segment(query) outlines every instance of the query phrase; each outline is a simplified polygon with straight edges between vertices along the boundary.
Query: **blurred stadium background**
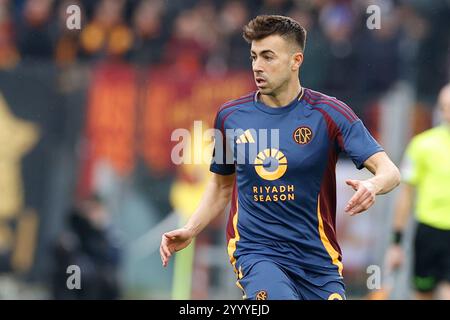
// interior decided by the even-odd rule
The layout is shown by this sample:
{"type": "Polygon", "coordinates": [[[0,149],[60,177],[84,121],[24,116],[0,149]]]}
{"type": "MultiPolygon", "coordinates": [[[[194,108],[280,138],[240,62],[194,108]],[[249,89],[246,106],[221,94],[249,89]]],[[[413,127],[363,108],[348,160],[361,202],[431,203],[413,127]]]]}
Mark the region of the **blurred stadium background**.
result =
{"type": "MultiPolygon", "coordinates": [[[[188,252],[165,270],[161,267],[158,249],[161,233],[181,223],[196,204],[207,174],[206,167],[177,166],[171,162],[171,132],[177,128],[191,128],[194,120],[204,120],[204,127],[212,124],[215,110],[224,102],[254,89],[250,69],[249,48],[241,36],[241,27],[256,14],[285,14],[299,20],[308,30],[306,53],[301,75],[302,85],[336,96],[349,104],[386,148],[396,163],[400,162],[405,145],[412,135],[431,127],[436,120],[434,109],[438,90],[450,79],[450,0],[304,0],[300,1],[274,0],[100,0],[96,1],[0,0],[0,299],[96,298],[153,299],[187,298],[198,299],[241,299],[226,251],[224,225],[225,215],[216,220],[196,239],[195,250],[188,252]],[[82,293],[66,291],[67,267],[70,263],[80,265],[82,293]],[[82,30],[68,30],[66,8],[72,4],[80,5],[82,15],[82,30]],[[371,3],[381,7],[381,30],[368,30],[366,9],[371,3]]],[[[349,297],[358,299],[365,298],[372,292],[366,286],[368,265],[381,265],[389,237],[394,193],[380,198],[370,213],[349,219],[338,205],[338,233],[344,256],[344,271],[349,297]]],[[[352,193],[342,182],[344,178],[368,175],[367,171],[356,172],[349,160],[341,159],[338,169],[338,200],[341,205],[352,193]]],[[[410,298],[410,287],[407,268],[396,277],[391,298],[410,298]]]]}

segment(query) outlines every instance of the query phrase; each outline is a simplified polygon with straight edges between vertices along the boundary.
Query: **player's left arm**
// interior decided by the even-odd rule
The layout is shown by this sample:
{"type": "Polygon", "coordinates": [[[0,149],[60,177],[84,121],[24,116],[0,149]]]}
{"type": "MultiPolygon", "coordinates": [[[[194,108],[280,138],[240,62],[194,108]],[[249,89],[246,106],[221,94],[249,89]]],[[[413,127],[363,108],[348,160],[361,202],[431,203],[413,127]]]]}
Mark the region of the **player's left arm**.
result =
{"type": "Polygon", "coordinates": [[[360,213],[368,209],[374,204],[376,195],[388,193],[400,183],[400,171],[390,159],[385,152],[377,152],[371,156],[364,162],[364,166],[374,175],[372,178],[365,180],[355,180],[349,179],[345,182],[352,187],[356,192],[346,205],[345,211],[353,215],[360,213]]]}

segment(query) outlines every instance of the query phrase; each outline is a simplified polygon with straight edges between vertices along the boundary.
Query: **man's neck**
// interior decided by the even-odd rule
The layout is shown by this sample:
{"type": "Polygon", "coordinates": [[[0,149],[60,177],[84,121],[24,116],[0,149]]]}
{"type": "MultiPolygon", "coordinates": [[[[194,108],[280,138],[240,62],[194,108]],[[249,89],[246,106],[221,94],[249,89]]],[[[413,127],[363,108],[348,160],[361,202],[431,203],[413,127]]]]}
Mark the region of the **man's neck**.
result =
{"type": "Polygon", "coordinates": [[[276,108],[288,105],[291,101],[295,99],[300,92],[302,88],[299,81],[296,81],[289,85],[278,93],[272,95],[268,95],[260,94],[260,98],[263,103],[270,107],[276,108]]]}

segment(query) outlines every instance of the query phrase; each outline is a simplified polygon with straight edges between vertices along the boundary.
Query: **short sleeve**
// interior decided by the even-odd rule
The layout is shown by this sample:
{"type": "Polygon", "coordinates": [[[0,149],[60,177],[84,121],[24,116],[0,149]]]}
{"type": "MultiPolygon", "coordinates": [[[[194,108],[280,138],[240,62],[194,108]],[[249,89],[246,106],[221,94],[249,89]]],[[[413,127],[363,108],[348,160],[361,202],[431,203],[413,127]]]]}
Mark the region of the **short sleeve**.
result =
{"type": "Polygon", "coordinates": [[[221,115],[219,111],[215,118],[214,125],[214,146],[212,160],[210,166],[210,171],[217,174],[224,175],[230,175],[235,173],[235,167],[234,158],[227,139],[226,137],[224,128],[223,128],[221,115]]]}
{"type": "Polygon", "coordinates": [[[352,123],[348,122],[344,122],[341,128],[341,132],[345,151],[347,155],[351,158],[355,165],[358,169],[362,169],[366,160],[374,154],[379,152],[384,151],[380,145],[373,137],[360,119],[358,119],[352,123]]]}
{"type": "Polygon", "coordinates": [[[345,152],[354,163],[358,169],[362,169],[366,160],[374,154],[380,152],[384,151],[380,145],[373,137],[363,123],[348,105],[341,101],[333,97],[328,97],[326,96],[320,100],[320,108],[326,119],[336,130],[331,135],[338,146],[339,151],[345,152]]]}

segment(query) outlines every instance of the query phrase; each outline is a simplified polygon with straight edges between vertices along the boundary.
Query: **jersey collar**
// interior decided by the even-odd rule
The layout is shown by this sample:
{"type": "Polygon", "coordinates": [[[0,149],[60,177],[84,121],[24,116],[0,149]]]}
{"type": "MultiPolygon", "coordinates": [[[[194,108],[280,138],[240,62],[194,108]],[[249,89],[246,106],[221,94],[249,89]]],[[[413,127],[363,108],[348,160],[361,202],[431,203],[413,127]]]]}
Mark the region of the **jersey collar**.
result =
{"type": "Polygon", "coordinates": [[[255,92],[254,99],[254,103],[257,108],[264,112],[271,114],[280,114],[288,112],[295,108],[299,102],[303,99],[305,90],[303,86],[296,98],[291,101],[288,105],[279,107],[272,107],[268,106],[258,99],[259,94],[259,90],[255,92]]]}

